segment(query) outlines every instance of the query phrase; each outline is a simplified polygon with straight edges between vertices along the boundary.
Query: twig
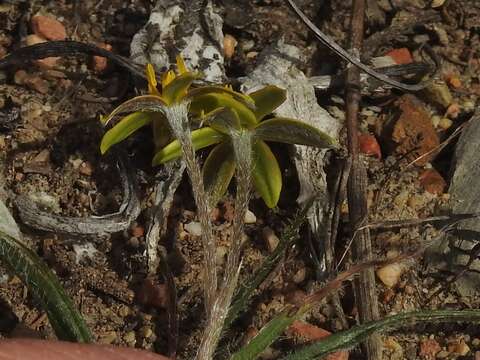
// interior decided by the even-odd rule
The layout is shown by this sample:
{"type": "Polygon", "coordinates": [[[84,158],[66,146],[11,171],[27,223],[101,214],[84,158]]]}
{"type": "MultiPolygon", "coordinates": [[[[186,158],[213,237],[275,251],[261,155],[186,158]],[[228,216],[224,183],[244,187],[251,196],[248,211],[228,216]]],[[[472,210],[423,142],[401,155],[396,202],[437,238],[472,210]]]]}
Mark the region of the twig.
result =
{"type": "Polygon", "coordinates": [[[118,212],[102,216],[80,217],[70,217],[53,214],[47,211],[43,210],[35,203],[25,195],[20,196],[15,200],[15,204],[18,209],[21,220],[27,225],[33,228],[67,235],[80,236],[95,236],[108,234],[126,230],[138,216],[141,210],[140,202],[137,193],[135,175],[132,171],[129,165],[124,163],[125,159],[121,157],[118,165],[124,194],[123,201],[118,212]]]}
{"type": "Polygon", "coordinates": [[[315,26],[308,18],[298,7],[293,0],[287,0],[288,3],[298,16],[308,27],[315,35],[320,42],[343,59],[361,69],[370,76],[391,86],[406,91],[417,91],[425,88],[428,84],[428,82],[424,82],[420,84],[410,85],[399,82],[372,69],[361,62],[358,56],[352,55],[345,50],[332,39],[315,26]]]}
{"type": "MultiPolygon", "coordinates": [[[[352,248],[352,255],[355,262],[366,262],[372,259],[372,248],[370,236],[368,229],[357,231],[362,222],[368,218],[367,195],[367,176],[365,168],[359,156],[358,133],[358,117],[360,97],[360,73],[358,68],[350,67],[347,72],[346,105],[347,146],[352,162],[347,190],[348,194],[349,214],[352,231],[354,235],[354,240],[352,248]]],[[[375,285],[375,277],[373,269],[369,268],[360,273],[354,284],[355,297],[359,312],[360,323],[379,319],[379,313],[375,285]]],[[[351,44],[351,52],[359,58],[362,49],[364,28],[365,0],[355,0],[353,4],[350,34],[351,44]]],[[[365,349],[369,360],[382,360],[382,346],[378,335],[372,335],[365,343],[365,349]]]]}

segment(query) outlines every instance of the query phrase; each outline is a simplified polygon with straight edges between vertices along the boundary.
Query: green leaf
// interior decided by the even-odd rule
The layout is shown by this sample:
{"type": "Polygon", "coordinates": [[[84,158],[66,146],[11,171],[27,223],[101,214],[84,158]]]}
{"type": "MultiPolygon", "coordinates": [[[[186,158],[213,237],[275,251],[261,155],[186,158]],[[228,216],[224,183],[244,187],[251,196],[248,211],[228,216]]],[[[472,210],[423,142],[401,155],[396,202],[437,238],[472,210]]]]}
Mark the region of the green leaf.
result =
{"type": "Polygon", "coordinates": [[[197,97],[208,94],[224,94],[228,95],[232,97],[236,100],[243,104],[250,109],[253,110],[255,109],[255,104],[253,99],[248,95],[235,91],[228,87],[222,86],[202,86],[195,89],[190,90],[186,96],[193,100],[197,97]]]}
{"type": "Polygon", "coordinates": [[[120,142],[125,139],[139,129],[144,126],[148,124],[152,121],[154,113],[140,112],[136,112],[126,116],[122,119],[112,128],[105,133],[102,139],[100,147],[101,154],[104,154],[111,146],[120,142]]]}
{"type": "Polygon", "coordinates": [[[214,129],[220,132],[228,135],[232,129],[236,130],[240,130],[241,128],[239,117],[235,111],[229,108],[220,108],[208,114],[208,118],[206,121],[207,124],[214,129]]]}
{"type": "Polygon", "coordinates": [[[121,113],[142,111],[143,112],[158,112],[163,113],[166,103],[161,97],[154,95],[143,95],[132,98],[121,104],[116,108],[107,116],[101,118],[101,121],[104,126],[108,124],[111,120],[121,113]]]}
{"type": "Polygon", "coordinates": [[[205,187],[210,196],[212,205],[216,205],[226,192],[228,187],[235,172],[235,160],[233,151],[229,142],[223,142],[212,149],[207,158],[202,169],[205,187]]]}
{"type": "Polygon", "coordinates": [[[234,99],[230,94],[212,93],[194,97],[191,102],[189,111],[193,114],[199,116],[206,114],[223,107],[235,110],[243,127],[253,128],[258,122],[252,110],[250,109],[243,103],[234,99]]]}
{"type": "Polygon", "coordinates": [[[256,108],[255,113],[258,120],[260,120],[267,115],[271,113],[283,103],[286,99],[286,90],[285,90],[273,85],[269,85],[248,95],[254,100],[256,108]]]}
{"type": "Polygon", "coordinates": [[[31,294],[36,298],[46,313],[55,333],[60,340],[79,342],[92,342],[93,338],[81,315],[75,308],[73,303],[63,289],[58,279],[37,254],[27,247],[20,239],[21,235],[13,219],[4,204],[0,201],[0,243],[0,261],[14,274],[19,277],[26,286],[31,294]]]}
{"type": "MultiPolygon", "coordinates": [[[[224,140],[226,136],[219,132],[209,127],[203,127],[205,128],[198,129],[191,132],[193,145],[195,150],[199,150],[201,149],[220,142],[224,140]]],[[[158,165],[178,158],[182,156],[181,145],[178,140],[174,140],[158,152],[157,152],[152,161],[152,165],[158,165]]]]}
{"type": "Polygon", "coordinates": [[[264,140],[269,141],[312,146],[323,148],[329,148],[337,146],[335,140],[328,135],[314,127],[303,122],[287,118],[275,117],[275,118],[263,121],[255,129],[255,135],[264,140]]]}
{"type": "Polygon", "coordinates": [[[255,188],[261,196],[268,207],[272,208],[276,206],[278,202],[282,186],[282,179],[279,165],[274,155],[268,145],[264,141],[260,140],[253,145],[254,161],[253,177],[255,188]]]}
{"type": "Polygon", "coordinates": [[[346,348],[350,348],[355,346],[362,342],[374,332],[382,331],[393,330],[406,325],[410,325],[414,322],[458,322],[460,321],[469,323],[476,322],[480,322],[480,310],[477,309],[473,310],[429,310],[405,313],[392,316],[376,321],[366,323],[361,325],[355,326],[348,330],[335,333],[282,358],[284,360],[300,360],[319,359],[324,357],[330,353],[346,348]]]}
{"type": "Polygon", "coordinates": [[[162,90],[162,96],[167,103],[168,104],[179,101],[186,96],[188,89],[195,79],[196,79],[200,76],[198,74],[191,72],[187,72],[178,76],[163,89],[162,90]]]}
{"type": "Polygon", "coordinates": [[[283,333],[285,329],[289,327],[298,317],[295,312],[292,316],[287,312],[283,312],[275,317],[266,324],[254,338],[237,352],[233,354],[230,360],[254,360],[283,333]]]}

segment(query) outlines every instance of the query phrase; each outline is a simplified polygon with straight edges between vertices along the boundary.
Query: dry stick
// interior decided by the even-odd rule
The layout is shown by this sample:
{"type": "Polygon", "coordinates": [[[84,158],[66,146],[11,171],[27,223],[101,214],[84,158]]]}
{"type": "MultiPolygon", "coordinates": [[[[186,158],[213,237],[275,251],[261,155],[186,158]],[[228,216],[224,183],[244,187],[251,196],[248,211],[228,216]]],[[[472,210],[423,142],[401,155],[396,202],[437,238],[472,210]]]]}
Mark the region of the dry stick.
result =
{"type": "MultiPolygon", "coordinates": [[[[356,231],[357,227],[368,217],[367,198],[367,179],[366,170],[359,156],[358,143],[358,117],[360,97],[361,97],[359,88],[360,80],[360,73],[357,67],[350,66],[347,73],[346,102],[346,114],[348,149],[352,162],[348,184],[348,192],[349,214],[353,234],[357,234],[351,251],[355,262],[366,262],[372,260],[372,248],[369,230],[367,229],[356,231]]],[[[379,313],[375,285],[375,277],[373,269],[369,268],[363,271],[354,282],[355,297],[359,312],[360,322],[363,323],[379,319],[379,313]]],[[[363,42],[365,4],[365,0],[355,0],[353,3],[350,40],[351,52],[359,59],[363,42]]],[[[369,360],[382,360],[382,348],[379,335],[374,334],[365,343],[365,349],[369,360]]]]}

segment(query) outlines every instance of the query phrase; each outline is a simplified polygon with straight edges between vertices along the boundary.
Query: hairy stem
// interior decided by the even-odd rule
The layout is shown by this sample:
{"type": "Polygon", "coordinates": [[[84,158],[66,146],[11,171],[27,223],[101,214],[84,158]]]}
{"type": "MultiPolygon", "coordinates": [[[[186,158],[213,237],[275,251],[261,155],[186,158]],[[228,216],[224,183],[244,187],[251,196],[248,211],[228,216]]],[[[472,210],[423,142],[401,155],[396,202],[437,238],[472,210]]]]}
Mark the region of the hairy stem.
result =
{"type": "Polygon", "coordinates": [[[235,211],[232,230],[232,244],[227,259],[224,276],[220,292],[213,310],[212,315],[208,320],[207,324],[196,358],[198,360],[211,360],[214,352],[220,338],[222,329],[229,311],[233,296],[237,283],[240,270],[240,258],[241,248],[244,226],[244,220],[250,197],[252,164],[251,147],[251,134],[247,131],[238,131],[232,130],[230,135],[231,137],[236,160],[236,176],[237,184],[235,204],[235,211]]]}
{"type": "Polygon", "coordinates": [[[165,115],[175,136],[181,144],[182,148],[183,157],[190,180],[199,220],[202,230],[201,240],[202,238],[204,261],[203,265],[204,271],[205,281],[203,281],[204,289],[205,306],[207,315],[207,320],[211,318],[216,305],[217,289],[217,275],[215,259],[216,257],[216,244],[210,219],[210,212],[209,199],[205,189],[200,166],[197,161],[195,155],[195,150],[191,138],[191,134],[188,119],[188,103],[182,102],[165,108],[165,115]]]}

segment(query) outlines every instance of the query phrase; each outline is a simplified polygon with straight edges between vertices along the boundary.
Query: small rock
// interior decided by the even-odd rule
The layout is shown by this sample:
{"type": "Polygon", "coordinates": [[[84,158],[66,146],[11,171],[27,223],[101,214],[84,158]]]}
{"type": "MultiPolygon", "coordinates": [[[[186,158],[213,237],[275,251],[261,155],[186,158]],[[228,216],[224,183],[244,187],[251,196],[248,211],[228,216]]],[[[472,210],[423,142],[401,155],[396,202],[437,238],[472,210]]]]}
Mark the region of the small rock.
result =
{"type": "Polygon", "coordinates": [[[477,348],[480,347],[480,338],[474,338],[472,341],[472,346],[477,348]]]}
{"type": "Polygon", "coordinates": [[[462,87],[462,83],[460,79],[457,75],[452,75],[447,78],[447,80],[448,84],[455,89],[458,89],[462,87]]]}
{"type": "Polygon", "coordinates": [[[305,280],[306,276],[306,267],[302,267],[294,274],[293,279],[292,279],[295,284],[299,284],[303,282],[305,280]]]}
{"type": "Polygon", "coordinates": [[[233,57],[235,50],[236,46],[238,45],[238,41],[233,36],[229,34],[225,34],[223,41],[224,52],[224,56],[226,59],[230,59],[233,57]]]}
{"type": "Polygon", "coordinates": [[[145,230],[143,226],[137,224],[133,226],[132,225],[131,231],[131,235],[134,237],[138,238],[144,236],[145,232],[145,230]]]}
{"type": "Polygon", "coordinates": [[[435,359],[436,355],[441,351],[441,347],[437,341],[433,339],[427,339],[420,342],[420,349],[419,353],[420,357],[427,360],[431,360],[435,359]]]}
{"type": "Polygon", "coordinates": [[[398,48],[400,49],[396,49],[392,50],[385,55],[388,56],[392,58],[395,64],[399,65],[404,64],[408,64],[413,62],[413,59],[409,49],[405,48],[398,48]]]}
{"type": "Polygon", "coordinates": [[[402,96],[396,103],[398,110],[397,115],[389,119],[382,132],[382,136],[386,141],[386,145],[392,150],[399,155],[405,155],[408,162],[418,160],[414,163],[418,166],[422,166],[433,159],[434,154],[418,158],[436,148],[439,144],[439,138],[433,126],[431,119],[422,102],[412,95],[407,94],[402,96]]]}
{"type": "Polygon", "coordinates": [[[24,79],[24,84],[33,90],[34,90],[41,94],[47,94],[49,91],[49,85],[47,81],[39,76],[35,75],[31,75],[24,79]]]}
{"type": "Polygon", "coordinates": [[[376,273],[378,277],[382,282],[386,286],[390,288],[394,287],[399,281],[404,268],[401,264],[395,263],[394,264],[390,264],[378,269],[376,273]]]}
{"type": "Polygon", "coordinates": [[[443,351],[439,351],[436,355],[436,359],[445,359],[449,358],[451,354],[449,354],[451,353],[445,350],[441,350],[443,351]]]}
{"type": "MultiPolygon", "coordinates": [[[[93,62],[92,66],[93,70],[97,73],[101,73],[105,71],[108,65],[108,61],[107,58],[99,56],[93,56],[93,62]]],[[[103,49],[108,51],[112,51],[112,46],[109,44],[104,43],[100,43],[96,45],[103,49]]]]}
{"type": "Polygon", "coordinates": [[[439,124],[438,124],[441,129],[446,130],[452,126],[453,122],[449,118],[443,117],[442,119],[441,117],[439,124]]]}
{"type": "Polygon", "coordinates": [[[140,288],[137,293],[137,299],[142,305],[151,306],[162,308],[166,308],[168,302],[167,293],[167,288],[165,284],[156,284],[152,279],[147,278],[143,282],[140,288]]]}
{"type": "MultiPolygon", "coordinates": [[[[47,69],[54,67],[60,59],[59,57],[46,57],[48,58],[39,59],[34,61],[38,66],[47,69]]],[[[42,43],[46,42],[46,40],[38,35],[32,34],[33,35],[29,35],[25,38],[25,42],[27,46],[36,45],[34,44],[42,43]]]]}
{"type": "Polygon", "coordinates": [[[49,40],[65,40],[67,35],[65,28],[61,22],[52,17],[40,15],[35,15],[37,16],[32,17],[31,22],[32,29],[35,34],[49,40]]]}
{"type": "Polygon", "coordinates": [[[140,334],[144,339],[148,339],[153,336],[153,331],[151,327],[149,326],[142,326],[144,327],[140,328],[140,334]]]}
{"type": "Polygon", "coordinates": [[[184,224],[184,229],[191,235],[197,236],[201,236],[202,234],[202,228],[200,223],[198,222],[193,221],[186,224],[184,224]]]}
{"type": "Polygon", "coordinates": [[[438,195],[443,194],[447,185],[445,181],[441,175],[434,169],[427,169],[421,173],[419,177],[420,185],[429,193],[438,195]]]}
{"type": "Polygon", "coordinates": [[[28,77],[28,73],[25,70],[21,69],[17,71],[16,71],[14,75],[14,80],[15,84],[19,85],[23,85],[28,77]]]}
{"type": "MultiPolygon", "coordinates": [[[[330,332],[321,328],[298,320],[296,320],[286,331],[288,335],[296,337],[307,341],[308,342],[322,339],[330,335],[330,332]]],[[[350,354],[345,350],[340,350],[329,355],[324,359],[331,360],[348,360],[350,354]]]]}
{"type": "Polygon", "coordinates": [[[256,217],[254,213],[252,211],[248,210],[247,211],[245,215],[244,222],[247,224],[251,224],[256,223],[256,217]]]}
{"type": "Polygon", "coordinates": [[[114,331],[109,331],[99,335],[98,342],[101,344],[105,344],[105,345],[114,343],[117,338],[117,333],[114,331]]]}
{"type": "Polygon", "coordinates": [[[271,253],[276,249],[280,241],[279,239],[274,232],[270,227],[266,227],[262,229],[263,240],[264,240],[268,250],[271,253]]]}
{"type": "Polygon", "coordinates": [[[460,107],[458,103],[452,103],[447,109],[445,115],[447,117],[451,119],[456,119],[459,115],[461,111],[460,107]]]}
{"type": "Polygon", "coordinates": [[[442,106],[445,110],[452,102],[454,100],[448,87],[444,81],[435,81],[431,83],[424,89],[424,93],[428,100],[442,106]]]}
{"type": "Polygon", "coordinates": [[[465,356],[470,352],[470,348],[469,347],[465,342],[466,341],[462,340],[458,343],[451,344],[448,346],[448,350],[450,353],[454,353],[457,354],[461,356],[465,356]]]}
{"type": "Polygon", "coordinates": [[[430,5],[433,8],[437,8],[442,6],[445,2],[445,0],[433,0],[430,5]]]}
{"type": "Polygon", "coordinates": [[[84,162],[83,161],[79,168],[80,175],[81,174],[87,176],[91,176],[93,173],[93,168],[91,164],[87,161],[84,162]]]}
{"type": "Polygon", "coordinates": [[[384,344],[385,348],[386,348],[392,351],[393,353],[390,358],[397,359],[404,359],[403,349],[401,345],[396,341],[394,337],[389,336],[385,339],[384,344]]]}
{"type": "Polygon", "coordinates": [[[373,135],[367,134],[359,134],[358,138],[359,142],[359,148],[360,152],[366,155],[370,156],[374,156],[380,160],[382,156],[380,147],[376,139],[373,135]]]}
{"type": "Polygon", "coordinates": [[[131,346],[135,345],[136,341],[136,335],[134,331],[129,331],[123,336],[123,340],[130,346],[131,346]]]}
{"type": "Polygon", "coordinates": [[[123,318],[124,318],[130,315],[131,313],[131,312],[128,306],[124,305],[121,305],[118,311],[119,316],[123,318]]]}

